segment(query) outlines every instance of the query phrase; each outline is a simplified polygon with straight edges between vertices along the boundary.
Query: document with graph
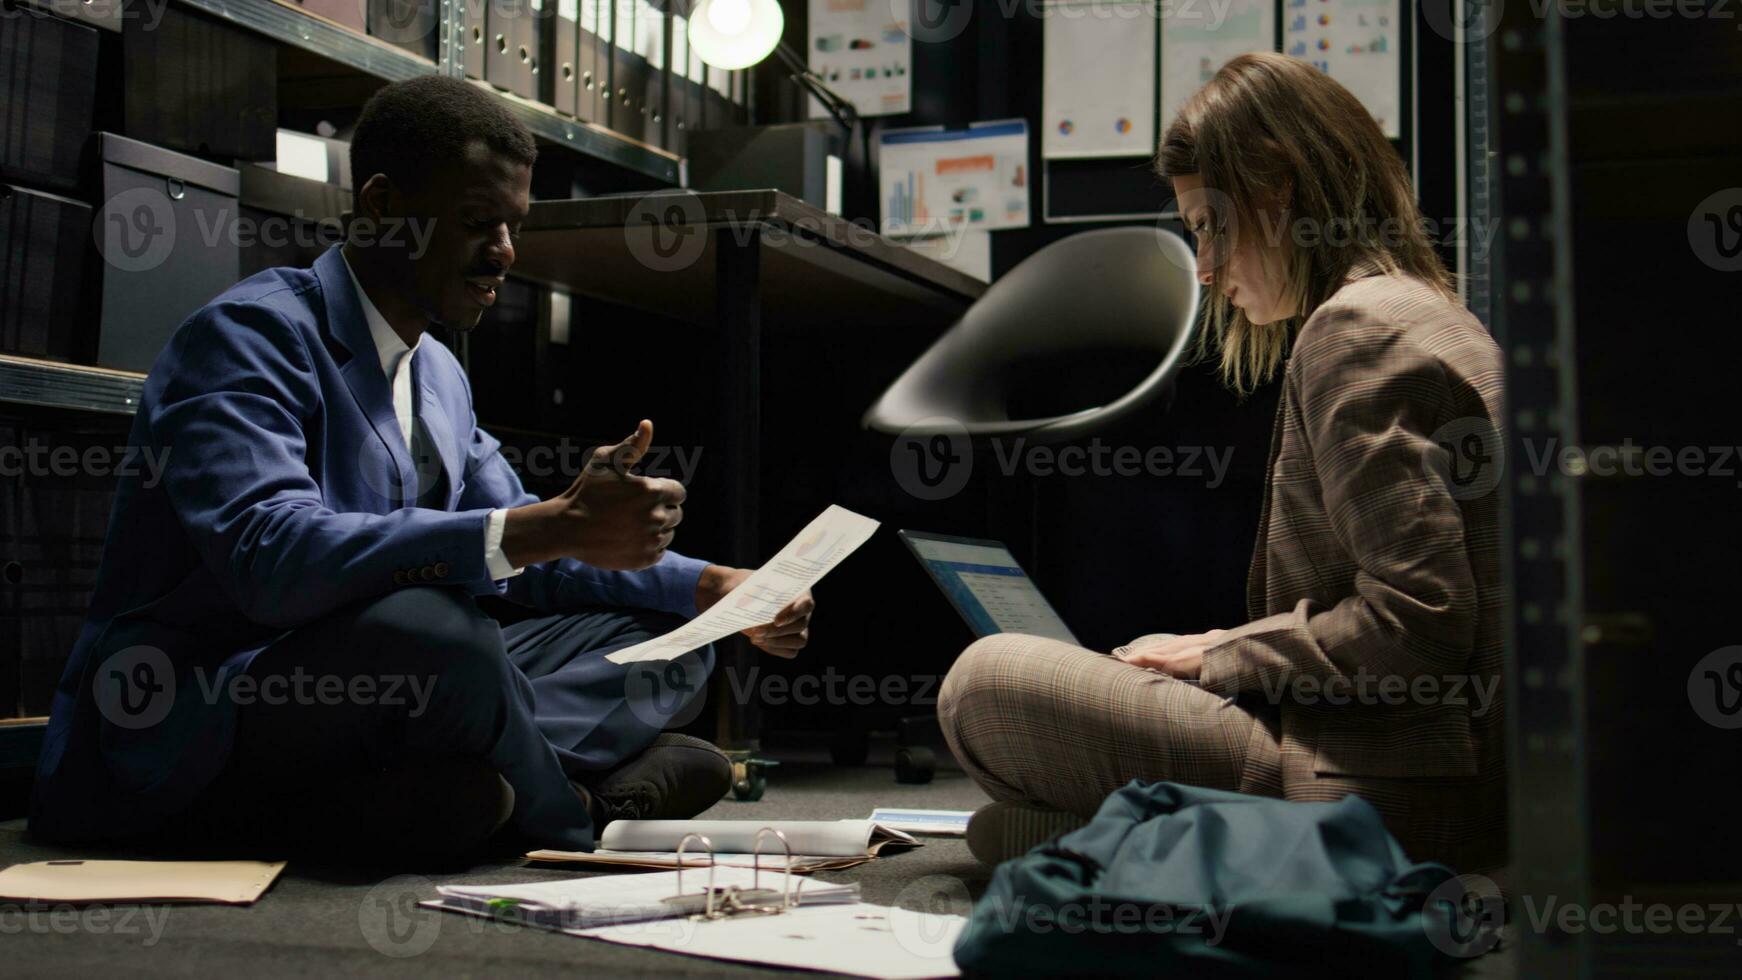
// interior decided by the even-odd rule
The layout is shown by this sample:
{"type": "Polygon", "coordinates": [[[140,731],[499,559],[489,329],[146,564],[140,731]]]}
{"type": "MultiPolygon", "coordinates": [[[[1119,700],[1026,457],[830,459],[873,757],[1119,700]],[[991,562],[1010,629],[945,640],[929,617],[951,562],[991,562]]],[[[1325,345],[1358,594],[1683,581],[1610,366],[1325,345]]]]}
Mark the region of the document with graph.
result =
{"type": "Polygon", "coordinates": [[[674,631],[608,655],[606,659],[619,664],[645,661],[668,660],[741,631],[768,623],[785,605],[807,590],[872,536],[879,522],[832,504],[780,550],[772,559],[706,611],[674,631]]]}

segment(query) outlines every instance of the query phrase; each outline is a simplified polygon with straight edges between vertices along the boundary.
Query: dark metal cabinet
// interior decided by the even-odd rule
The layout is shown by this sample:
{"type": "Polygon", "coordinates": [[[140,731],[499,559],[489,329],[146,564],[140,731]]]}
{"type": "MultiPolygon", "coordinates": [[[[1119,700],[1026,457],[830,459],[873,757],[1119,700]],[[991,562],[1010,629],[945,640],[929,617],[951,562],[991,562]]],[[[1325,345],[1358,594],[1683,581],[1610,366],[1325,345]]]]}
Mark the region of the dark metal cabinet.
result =
{"type": "Polygon", "coordinates": [[[81,157],[93,128],[99,44],[97,30],[78,24],[16,10],[7,12],[0,33],[0,176],[42,186],[73,190],[79,184],[81,157]]]}
{"type": "Polygon", "coordinates": [[[80,201],[0,183],[0,352],[74,361],[85,353],[85,279],[92,210],[80,201]]]}
{"type": "Polygon", "coordinates": [[[99,246],[102,281],[97,360],[104,367],[147,371],[180,322],[239,279],[238,171],[147,144],[106,133],[100,134],[101,192],[95,236],[99,246]]]}
{"type": "Polygon", "coordinates": [[[173,150],[214,157],[253,160],[272,160],[276,154],[277,98],[277,45],[261,35],[170,5],[154,27],[144,19],[128,19],[123,28],[124,132],[130,137],[173,150]]]}

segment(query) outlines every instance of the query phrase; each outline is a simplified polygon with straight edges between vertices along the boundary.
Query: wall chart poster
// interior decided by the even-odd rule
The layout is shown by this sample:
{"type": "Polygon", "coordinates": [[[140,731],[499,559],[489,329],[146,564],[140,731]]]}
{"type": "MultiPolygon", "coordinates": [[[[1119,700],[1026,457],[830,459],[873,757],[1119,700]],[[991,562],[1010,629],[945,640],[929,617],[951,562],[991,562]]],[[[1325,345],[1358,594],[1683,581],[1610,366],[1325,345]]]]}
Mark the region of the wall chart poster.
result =
{"type": "Polygon", "coordinates": [[[961,228],[990,230],[1030,225],[1029,133],[1025,119],[978,122],[965,129],[947,130],[941,127],[887,130],[880,134],[878,165],[884,233],[892,235],[935,234],[961,228]]]}
{"type": "Polygon", "coordinates": [[[1373,115],[1388,138],[1401,139],[1401,16],[1397,0],[1283,0],[1284,53],[1316,65],[1353,92],[1373,115]]]}
{"type": "Polygon", "coordinates": [[[1042,153],[1047,159],[1149,155],[1155,148],[1155,95],[1149,80],[1155,77],[1156,45],[1156,6],[1153,0],[1062,0],[1043,6],[1043,86],[1042,153]]]}
{"type": "Polygon", "coordinates": [[[1276,51],[1277,38],[1275,6],[1272,0],[1225,0],[1219,3],[1164,2],[1161,30],[1160,81],[1161,124],[1163,133],[1185,101],[1212,78],[1215,72],[1235,56],[1254,51],[1276,51]]]}
{"type": "MultiPolygon", "coordinates": [[[[807,65],[828,87],[852,103],[862,117],[901,114],[911,110],[912,41],[905,19],[897,19],[890,0],[809,0],[807,65]]],[[[820,102],[808,98],[811,118],[825,118],[828,114],[820,102]]]]}

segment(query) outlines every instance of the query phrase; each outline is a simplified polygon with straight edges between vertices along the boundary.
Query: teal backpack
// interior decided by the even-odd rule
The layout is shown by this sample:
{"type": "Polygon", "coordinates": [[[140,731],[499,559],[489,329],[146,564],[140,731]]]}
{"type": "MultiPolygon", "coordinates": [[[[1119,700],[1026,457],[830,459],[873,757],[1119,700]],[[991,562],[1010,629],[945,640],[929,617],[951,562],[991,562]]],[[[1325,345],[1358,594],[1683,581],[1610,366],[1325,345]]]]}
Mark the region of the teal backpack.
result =
{"type": "Polygon", "coordinates": [[[1297,975],[1431,976],[1437,968],[1493,947],[1496,908],[1473,923],[1464,889],[1452,871],[1439,864],[1412,864],[1369,804],[1353,795],[1334,803],[1299,803],[1173,784],[1133,782],[1110,795],[1090,824],[997,867],[987,892],[976,904],[953,952],[958,966],[967,975],[1173,975],[1195,977],[1297,975]]]}

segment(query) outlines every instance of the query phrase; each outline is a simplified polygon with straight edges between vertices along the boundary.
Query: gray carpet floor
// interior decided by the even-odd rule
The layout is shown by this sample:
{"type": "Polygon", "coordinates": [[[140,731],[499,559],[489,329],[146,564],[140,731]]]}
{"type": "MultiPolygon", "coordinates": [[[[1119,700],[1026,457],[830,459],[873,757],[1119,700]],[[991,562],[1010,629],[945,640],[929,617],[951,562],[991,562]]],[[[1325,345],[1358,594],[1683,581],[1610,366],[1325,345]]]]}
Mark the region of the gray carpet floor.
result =
{"type": "MultiPolygon", "coordinates": [[[[436,897],[436,885],[451,882],[502,883],[577,876],[576,870],[513,861],[442,873],[334,868],[292,863],[264,896],[251,907],[161,906],[26,916],[14,906],[0,910],[0,976],[188,975],[425,977],[606,975],[611,976],[796,975],[573,938],[417,908],[414,901],[436,897]]],[[[973,810],[987,799],[960,771],[943,770],[929,786],[898,785],[887,768],[784,762],[771,771],[767,793],[759,802],[722,801],[703,816],[721,819],[833,819],[868,816],[875,805],[973,810]]],[[[936,909],[939,895],[981,894],[988,876],[959,839],[927,839],[925,846],[843,871],[819,873],[819,879],[860,882],[866,901],[936,909]]],[[[72,854],[28,840],[22,821],[0,822],[0,865],[97,854],[72,854]]]]}
{"type": "MultiPolygon", "coordinates": [[[[254,978],[295,976],[440,977],[673,976],[801,976],[805,975],[625,947],[417,908],[415,901],[436,897],[436,885],[449,882],[502,883],[576,876],[576,870],[516,861],[440,873],[407,869],[372,870],[292,864],[262,898],[251,907],[174,906],[73,910],[27,917],[15,906],[0,906],[0,975],[15,977],[216,975],[254,978]]],[[[868,816],[876,805],[972,810],[987,799],[961,772],[945,768],[929,786],[898,785],[887,767],[839,767],[784,758],[762,800],[752,803],[723,800],[703,816],[722,819],[833,819],[868,816]]],[[[866,902],[966,913],[968,899],[983,894],[989,875],[958,839],[928,838],[925,846],[842,871],[818,874],[824,880],[860,882],[866,902]]],[[[0,822],[0,865],[60,858],[127,855],[72,854],[29,841],[22,821],[0,822]]],[[[1509,977],[1507,956],[1491,955],[1464,965],[1463,976],[1509,977]]]]}

